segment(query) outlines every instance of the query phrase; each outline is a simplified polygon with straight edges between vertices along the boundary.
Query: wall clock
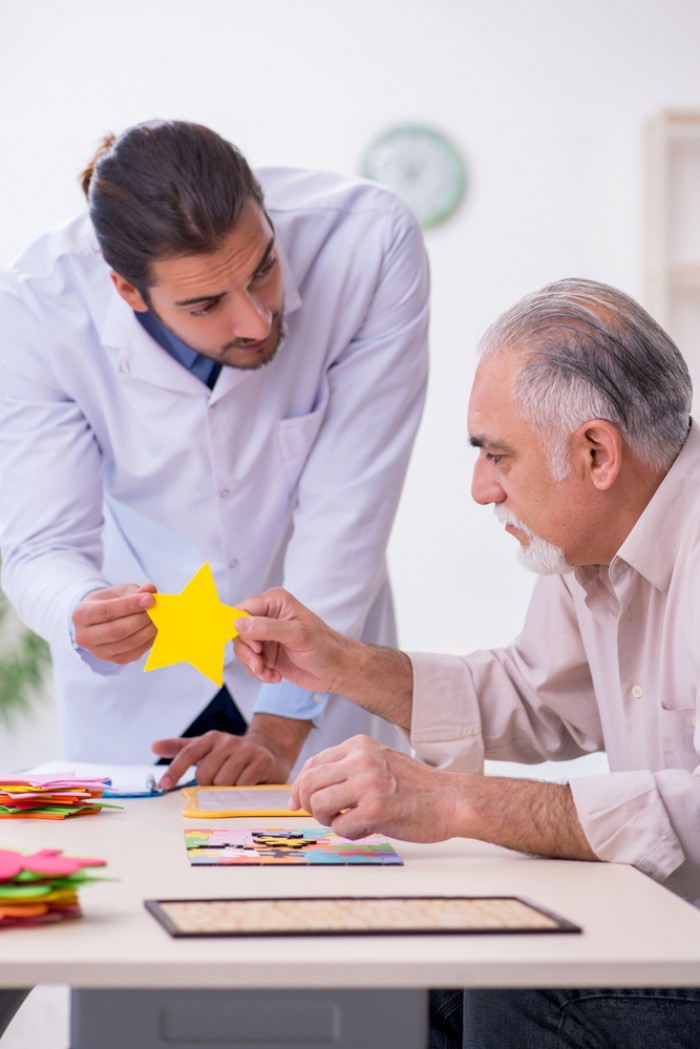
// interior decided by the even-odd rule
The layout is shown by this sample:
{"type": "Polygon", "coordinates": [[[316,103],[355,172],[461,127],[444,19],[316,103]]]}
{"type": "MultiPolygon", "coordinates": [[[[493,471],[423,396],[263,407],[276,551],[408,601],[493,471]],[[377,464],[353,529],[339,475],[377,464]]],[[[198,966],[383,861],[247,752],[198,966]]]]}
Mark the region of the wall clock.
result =
{"type": "Polygon", "coordinates": [[[395,190],[410,206],[424,227],[433,226],[443,221],[455,211],[463,195],[465,187],[465,171],[463,161],[457,150],[442,133],[431,127],[416,125],[399,125],[388,130],[371,143],[364,155],[361,172],[365,177],[384,184],[395,190]]]}

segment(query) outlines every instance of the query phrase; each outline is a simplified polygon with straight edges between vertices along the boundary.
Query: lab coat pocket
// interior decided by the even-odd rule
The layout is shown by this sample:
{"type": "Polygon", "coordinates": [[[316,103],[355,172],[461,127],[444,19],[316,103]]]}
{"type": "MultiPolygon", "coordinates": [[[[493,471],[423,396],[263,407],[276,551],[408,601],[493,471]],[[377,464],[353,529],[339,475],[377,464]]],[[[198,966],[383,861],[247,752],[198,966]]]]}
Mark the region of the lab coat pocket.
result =
{"type": "Polygon", "coordinates": [[[325,406],[307,415],[282,420],[279,425],[278,434],[278,442],[289,477],[293,484],[297,482],[306,462],[311,449],[318,435],[325,413],[325,406]]]}
{"type": "Polygon", "coordinates": [[[694,707],[675,710],[661,709],[659,722],[661,741],[665,767],[670,768],[681,768],[692,773],[700,764],[700,756],[695,744],[696,726],[696,711],[694,707]]]}

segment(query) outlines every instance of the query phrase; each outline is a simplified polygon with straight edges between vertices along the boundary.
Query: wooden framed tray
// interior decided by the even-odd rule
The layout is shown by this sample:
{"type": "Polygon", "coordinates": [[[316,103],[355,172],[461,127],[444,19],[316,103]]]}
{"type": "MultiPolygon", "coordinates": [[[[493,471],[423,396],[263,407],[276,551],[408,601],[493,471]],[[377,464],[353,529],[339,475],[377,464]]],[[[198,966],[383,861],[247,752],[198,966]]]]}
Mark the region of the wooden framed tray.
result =
{"type": "Polygon", "coordinates": [[[580,927],[524,898],[512,896],[471,896],[457,897],[425,896],[363,897],[314,897],[146,900],[144,905],[172,937],[391,935],[581,933],[580,927]]]}

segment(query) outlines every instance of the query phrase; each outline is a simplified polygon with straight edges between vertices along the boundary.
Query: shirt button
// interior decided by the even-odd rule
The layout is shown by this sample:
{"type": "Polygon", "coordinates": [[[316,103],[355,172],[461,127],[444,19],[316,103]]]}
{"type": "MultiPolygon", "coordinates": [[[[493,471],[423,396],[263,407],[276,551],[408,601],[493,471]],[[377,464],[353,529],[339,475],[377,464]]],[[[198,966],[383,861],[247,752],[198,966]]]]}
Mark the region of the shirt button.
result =
{"type": "Polygon", "coordinates": [[[634,698],[640,698],[643,694],[643,689],[638,683],[631,688],[631,693],[634,698]]]}
{"type": "Polygon", "coordinates": [[[239,566],[239,561],[236,559],[231,559],[228,566],[231,569],[235,569],[239,566]]]}
{"type": "Polygon", "coordinates": [[[119,373],[126,375],[130,374],[131,368],[129,361],[125,359],[121,359],[118,365],[118,369],[119,373]]]}
{"type": "Polygon", "coordinates": [[[228,498],[231,494],[229,489],[225,488],[220,491],[220,494],[221,498],[228,498]]]}
{"type": "Polygon", "coordinates": [[[313,697],[314,702],[319,703],[324,699],[324,695],[319,693],[314,693],[312,699],[313,697]]]}

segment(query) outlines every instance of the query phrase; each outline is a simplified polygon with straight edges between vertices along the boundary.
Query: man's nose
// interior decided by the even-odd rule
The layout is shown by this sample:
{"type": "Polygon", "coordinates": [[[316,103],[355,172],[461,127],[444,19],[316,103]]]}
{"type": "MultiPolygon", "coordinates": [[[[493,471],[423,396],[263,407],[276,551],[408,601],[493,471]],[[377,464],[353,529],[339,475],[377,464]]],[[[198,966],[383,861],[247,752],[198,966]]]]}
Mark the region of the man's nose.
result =
{"type": "Polygon", "coordinates": [[[246,339],[252,342],[264,340],[270,334],[273,311],[255,300],[252,296],[246,295],[236,303],[231,320],[233,335],[238,339],[246,339]]]}
{"type": "Polygon", "coordinates": [[[481,505],[485,505],[504,502],[506,494],[496,476],[494,466],[483,458],[479,458],[474,467],[471,488],[472,499],[481,505]]]}

